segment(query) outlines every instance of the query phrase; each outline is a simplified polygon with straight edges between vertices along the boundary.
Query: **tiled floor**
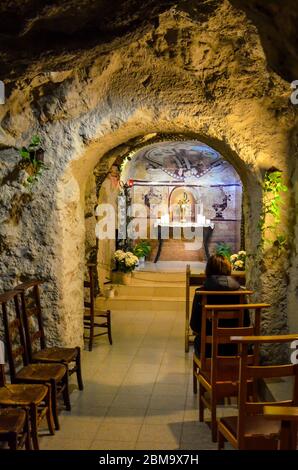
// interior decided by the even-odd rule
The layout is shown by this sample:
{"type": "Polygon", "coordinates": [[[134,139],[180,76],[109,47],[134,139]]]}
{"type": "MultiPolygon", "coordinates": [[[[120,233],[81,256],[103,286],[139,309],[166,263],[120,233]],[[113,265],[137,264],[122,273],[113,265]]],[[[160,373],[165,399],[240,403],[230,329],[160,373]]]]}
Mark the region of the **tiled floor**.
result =
{"type": "Polygon", "coordinates": [[[72,412],[61,411],[60,416],[61,429],[54,436],[45,436],[41,438],[41,449],[67,449],[122,450],[141,449],[145,450],[162,449],[216,449],[216,444],[211,442],[209,429],[205,423],[199,423],[197,400],[192,391],[191,360],[192,354],[184,354],[184,315],[177,311],[113,311],[113,346],[109,345],[105,336],[98,339],[97,345],[92,352],[83,351],[83,373],[85,388],[82,392],[78,391],[75,380],[72,379],[71,394],[72,412]]]}

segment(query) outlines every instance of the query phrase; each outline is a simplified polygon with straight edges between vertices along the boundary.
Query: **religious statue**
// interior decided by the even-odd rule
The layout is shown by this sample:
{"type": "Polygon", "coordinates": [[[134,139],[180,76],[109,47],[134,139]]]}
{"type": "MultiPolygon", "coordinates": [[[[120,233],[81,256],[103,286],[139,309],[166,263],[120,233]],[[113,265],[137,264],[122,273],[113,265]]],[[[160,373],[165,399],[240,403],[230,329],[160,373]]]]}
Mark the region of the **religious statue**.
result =
{"type": "Polygon", "coordinates": [[[190,202],[187,195],[185,191],[184,191],[182,199],[181,198],[178,202],[179,207],[180,205],[180,221],[182,222],[186,222],[186,214],[187,206],[189,203],[190,202]]]}

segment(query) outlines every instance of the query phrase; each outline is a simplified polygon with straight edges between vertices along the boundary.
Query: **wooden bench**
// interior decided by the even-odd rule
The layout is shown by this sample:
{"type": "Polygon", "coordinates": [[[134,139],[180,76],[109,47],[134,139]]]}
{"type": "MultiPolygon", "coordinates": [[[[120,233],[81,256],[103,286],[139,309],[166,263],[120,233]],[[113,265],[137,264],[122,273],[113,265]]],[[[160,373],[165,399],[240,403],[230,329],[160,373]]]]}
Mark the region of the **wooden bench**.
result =
{"type": "MultiPolygon", "coordinates": [[[[234,350],[227,355],[223,355],[220,350],[223,346],[232,346],[230,336],[235,335],[248,336],[259,335],[260,329],[261,314],[262,310],[269,307],[269,304],[249,304],[226,305],[206,305],[204,309],[202,320],[201,345],[201,354],[199,363],[194,353],[194,377],[199,383],[199,417],[200,421],[204,421],[204,409],[207,408],[211,411],[211,421],[212,439],[214,443],[217,438],[217,405],[223,398],[238,397],[239,377],[239,357],[240,347],[234,344],[234,350]],[[245,311],[253,311],[254,315],[254,321],[249,326],[245,326],[245,311]],[[206,334],[206,328],[204,328],[208,319],[212,319],[212,332],[211,336],[206,334]],[[211,357],[206,356],[206,347],[209,343],[211,347],[211,357]],[[228,320],[237,326],[225,326],[224,322],[228,320]]],[[[259,355],[258,345],[249,356],[250,363],[257,364],[259,355]]],[[[251,387],[249,391],[251,396],[256,396],[256,384],[251,382],[251,387]]]]}
{"type": "Polygon", "coordinates": [[[281,414],[281,409],[276,408],[276,412],[274,415],[271,408],[264,409],[264,406],[297,407],[298,403],[298,365],[292,363],[273,365],[251,365],[248,359],[249,353],[249,344],[255,347],[265,343],[275,345],[282,343],[290,343],[294,340],[298,340],[298,334],[293,335],[265,336],[241,336],[231,337],[231,341],[241,345],[240,354],[239,383],[238,404],[238,416],[229,416],[218,419],[218,448],[223,450],[225,441],[229,441],[234,448],[241,450],[276,450],[281,439],[281,422],[286,420],[293,421],[291,427],[291,436],[286,431],[286,445],[292,449],[296,448],[297,442],[297,424],[295,413],[289,414],[285,408],[284,415],[281,414]],[[262,380],[270,378],[278,379],[283,377],[293,377],[293,385],[289,391],[289,399],[281,401],[269,402],[248,399],[248,380],[262,380]]]}
{"type": "MultiPolygon", "coordinates": [[[[189,345],[193,343],[193,334],[190,330],[189,322],[190,316],[191,301],[190,300],[190,287],[198,287],[202,286],[206,278],[206,273],[192,273],[190,269],[189,263],[186,267],[185,297],[185,352],[189,352],[189,345]]],[[[235,272],[231,275],[238,281],[241,286],[245,286],[245,272],[239,271],[239,273],[235,272]]]]}
{"type": "MultiPolygon", "coordinates": [[[[190,295],[190,287],[197,287],[202,286],[206,278],[205,273],[191,273],[190,265],[186,265],[186,292],[185,315],[185,352],[189,352],[189,345],[193,343],[193,334],[190,330],[189,322],[190,320],[190,310],[191,306],[190,295]]],[[[238,280],[238,281],[241,286],[245,286],[245,272],[239,272],[241,271],[232,273],[233,277],[238,280]]]]}

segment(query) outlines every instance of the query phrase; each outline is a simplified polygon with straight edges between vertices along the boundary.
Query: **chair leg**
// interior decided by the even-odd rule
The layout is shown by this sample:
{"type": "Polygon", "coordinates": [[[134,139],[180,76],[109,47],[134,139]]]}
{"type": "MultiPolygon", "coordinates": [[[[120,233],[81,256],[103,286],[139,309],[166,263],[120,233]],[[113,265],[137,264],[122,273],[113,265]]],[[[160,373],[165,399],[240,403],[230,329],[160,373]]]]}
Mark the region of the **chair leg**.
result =
{"type": "Polygon", "coordinates": [[[16,433],[12,433],[11,436],[8,441],[8,445],[10,450],[16,450],[18,449],[17,440],[17,435],[16,433]]]}
{"type": "Polygon", "coordinates": [[[38,431],[38,424],[37,409],[35,404],[32,404],[30,407],[30,412],[31,430],[31,434],[33,445],[33,449],[35,450],[39,450],[38,431]]]}
{"type": "Polygon", "coordinates": [[[55,434],[52,407],[51,387],[52,386],[48,385],[48,392],[45,398],[45,405],[47,409],[46,415],[48,427],[50,434],[53,435],[55,434]]]}
{"type": "Polygon", "coordinates": [[[198,369],[196,364],[193,360],[193,393],[196,394],[197,394],[197,379],[196,375],[197,373],[197,369],[198,369]]]}
{"type": "Polygon", "coordinates": [[[212,398],[211,396],[211,427],[212,437],[212,441],[215,442],[217,441],[217,426],[216,407],[216,401],[213,396],[212,398]]]}
{"type": "Polygon", "coordinates": [[[53,418],[55,425],[55,429],[58,430],[60,429],[60,426],[58,418],[58,413],[57,394],[57,385],[55,380],[51,380],[51,386],[52,406],[52,410],[53,418]]]}
{"type": "Polygon", "coordinates": [[[93,321],[91,321],[89,333],[89,351],[92,351],[93,345],[94,330],[94,326],[92,322],[93,321]]]}
{"type": "Polygon", "coordinates": [[[199,385],[199,421],[202,422],[204,421],[204,405],[202,400],[202,396],[204,391],[203,387],[200,382],[199,385]]]}
{"type": "Polygon", "coordinates": [[[81,364],[81,352],[80,347],[77,348],[76,365],[76,371],[77,379],[79,390],[83,390],[84,388],[82,377],[81,364]]]}
{"type": "Polygon", "coordinates": [[[187,331],[185,334],[185,352],[188,353],[189,351],[189,335],[187,331]]]}
{"type": "Polygon", "coordinates": [[[110,345],[114,344],[113,343],[112,341],[111,326],[111,313],[109,309],[107,312],[107,317],[108,333],[108,337],[110,345]]]}
{"type": "Polygon", "coordinates": [[[218,450],[223,450],[225,445],[225,439],[221,432],[218,430],[217,436],[218,442],[218,450]]]}
{"type": "Polygon", "coordinates": [[[25,430],[26,434],[25,445],[25,449],[28,450],[32,450],[31,442],[31,438],[30,425],[29,418],[27,410],[26,411],[26,421],[25,430]]]}
{"type": "Polygon", "coordinates": [[[65,406],[67,411],[71,411],[71,405],[69,393],[69,378],[68,367],[64,377],[63,382],[64,387],[63,392],[63,398],[65,406]]]}

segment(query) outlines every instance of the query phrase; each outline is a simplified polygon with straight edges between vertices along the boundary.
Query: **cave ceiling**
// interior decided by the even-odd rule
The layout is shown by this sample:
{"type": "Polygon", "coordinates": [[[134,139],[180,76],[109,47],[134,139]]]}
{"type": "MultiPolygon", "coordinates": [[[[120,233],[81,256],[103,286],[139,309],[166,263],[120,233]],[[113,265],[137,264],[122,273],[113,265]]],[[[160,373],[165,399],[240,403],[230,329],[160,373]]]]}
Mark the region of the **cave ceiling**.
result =
{"type": "MultiPolygon", "coordinates": [[[[0,4],[0,78],[8,83],[26,75],[26,71],[35,67],[37,71],[62,70],[82,65],[92,57],[92,51],[103,55],[136,37],[141,36],[145,31],[158,25],[159,15],[171,7],[190,16],[194,22],[205,22],[219,4],[221,0],[146,0],[146,2],[139,0],[67,0],[63,1],[21,0],[2,0],[0,4]]],[[[297,56],[298,46],[298,0],[230,0],[234,7],[244,10],[251,21],[257,27],[269,65],[275,72],[288,81],[298,79],[298,60],[297,56]]]]}

